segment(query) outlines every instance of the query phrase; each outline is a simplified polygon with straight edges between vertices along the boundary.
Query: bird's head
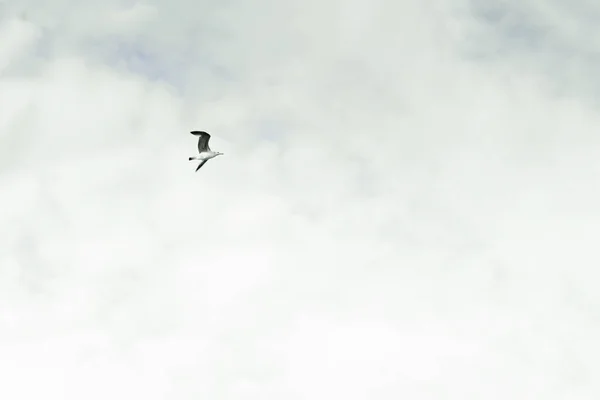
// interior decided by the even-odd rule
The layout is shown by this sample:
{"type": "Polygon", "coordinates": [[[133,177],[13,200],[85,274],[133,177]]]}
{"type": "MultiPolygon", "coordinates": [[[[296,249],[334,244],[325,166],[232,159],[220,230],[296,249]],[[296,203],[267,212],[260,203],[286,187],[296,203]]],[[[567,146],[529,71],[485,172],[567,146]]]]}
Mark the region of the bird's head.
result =
{"type": "Polygon", "coordinates": [[[225,153],[217,152],[218,153],[215,155],[219,156],[217,155],[222,155],[225,153]]]}

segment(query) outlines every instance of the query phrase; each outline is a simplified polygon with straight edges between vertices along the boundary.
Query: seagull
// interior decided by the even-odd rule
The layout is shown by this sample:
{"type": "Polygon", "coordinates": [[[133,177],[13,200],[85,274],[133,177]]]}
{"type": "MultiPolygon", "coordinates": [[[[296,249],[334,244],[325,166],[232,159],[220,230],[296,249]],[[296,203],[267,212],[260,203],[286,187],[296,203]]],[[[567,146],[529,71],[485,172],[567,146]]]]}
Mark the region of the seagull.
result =
{"type": "Polygon", "coordinates": [[[199,137],[198,145],[199,157],[189,157],[189,160],[202,160],[196,169],[196,172],[209,160],[219,155],[223,155],[223,153],[215,152],[211,150],[208,143],[210,139],[211,135],[209,133],[202,131],[191,131],[190,133],[199,137]]]}

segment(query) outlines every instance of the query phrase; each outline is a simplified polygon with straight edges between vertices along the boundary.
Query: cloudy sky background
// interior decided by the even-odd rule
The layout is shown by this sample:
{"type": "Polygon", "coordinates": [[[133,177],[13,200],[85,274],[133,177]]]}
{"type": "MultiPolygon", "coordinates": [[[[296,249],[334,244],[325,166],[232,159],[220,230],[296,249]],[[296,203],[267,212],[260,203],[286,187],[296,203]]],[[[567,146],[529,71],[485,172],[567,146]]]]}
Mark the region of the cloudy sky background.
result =
{"type": "Polygon", "coordinates": [[[24,0],[0,4],[0,396],[4,399],[441,399],[597,399],[600,395],[600,296],[597,289],[600,227],[599,95],[600,6],[590,1],[333,1],[129,1],[80,2],[24,0]],[[186,159],[196,151],[195,128],[212,132],[211,148],[226,153],[194,173],[195,165],[186,159]]]}

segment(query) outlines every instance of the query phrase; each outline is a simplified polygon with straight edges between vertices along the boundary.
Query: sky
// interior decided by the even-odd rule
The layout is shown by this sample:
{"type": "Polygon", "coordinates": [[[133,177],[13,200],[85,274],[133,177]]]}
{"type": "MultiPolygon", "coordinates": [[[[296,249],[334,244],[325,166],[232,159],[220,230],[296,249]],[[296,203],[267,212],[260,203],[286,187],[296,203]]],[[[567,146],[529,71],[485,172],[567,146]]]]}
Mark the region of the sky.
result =
{"type": "Polygon", "coordinates": [[[600,234],[600,150],[599,5],[592,1],[388,0],[227,1],[201,0],[80,2],[25,0],[0,4],[0,399],[223,399],[298,400],[363,399],[466,400],[599,399],[600,307],[597,239],[600,234]],[[210,131],[212,149],[224,153],[195,173],[196,139],[189,130],[210,131]]]}

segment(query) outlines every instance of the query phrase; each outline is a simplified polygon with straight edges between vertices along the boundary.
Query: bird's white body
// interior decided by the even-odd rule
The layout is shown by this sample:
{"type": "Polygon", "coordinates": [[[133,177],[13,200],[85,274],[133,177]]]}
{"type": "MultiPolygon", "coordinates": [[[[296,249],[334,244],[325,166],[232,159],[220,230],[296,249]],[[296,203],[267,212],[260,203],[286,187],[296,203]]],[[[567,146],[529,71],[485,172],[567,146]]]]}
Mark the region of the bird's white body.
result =
{"type": "Polygon", "coordinates": [[[211,150],[208,143],[210,139],[210,135],[206,132],[202,131],[193,131],[189,133],[194,135],[199,136],[198,147],[199,155],[194,157],[189,157],[189,160],[197,160],[201,161],[196,170],[197,171],[209,160],[219,155],[223,155],[223,153],[217,152],[211,150]]]}
{"type": "Polygon", "coordinates": [[[217,156],[222,154],[222,153],[211,151],[206,151],[201,153],[196,157],[190,157],[191,160],[208,160],[213,158],[217,156]]]}

